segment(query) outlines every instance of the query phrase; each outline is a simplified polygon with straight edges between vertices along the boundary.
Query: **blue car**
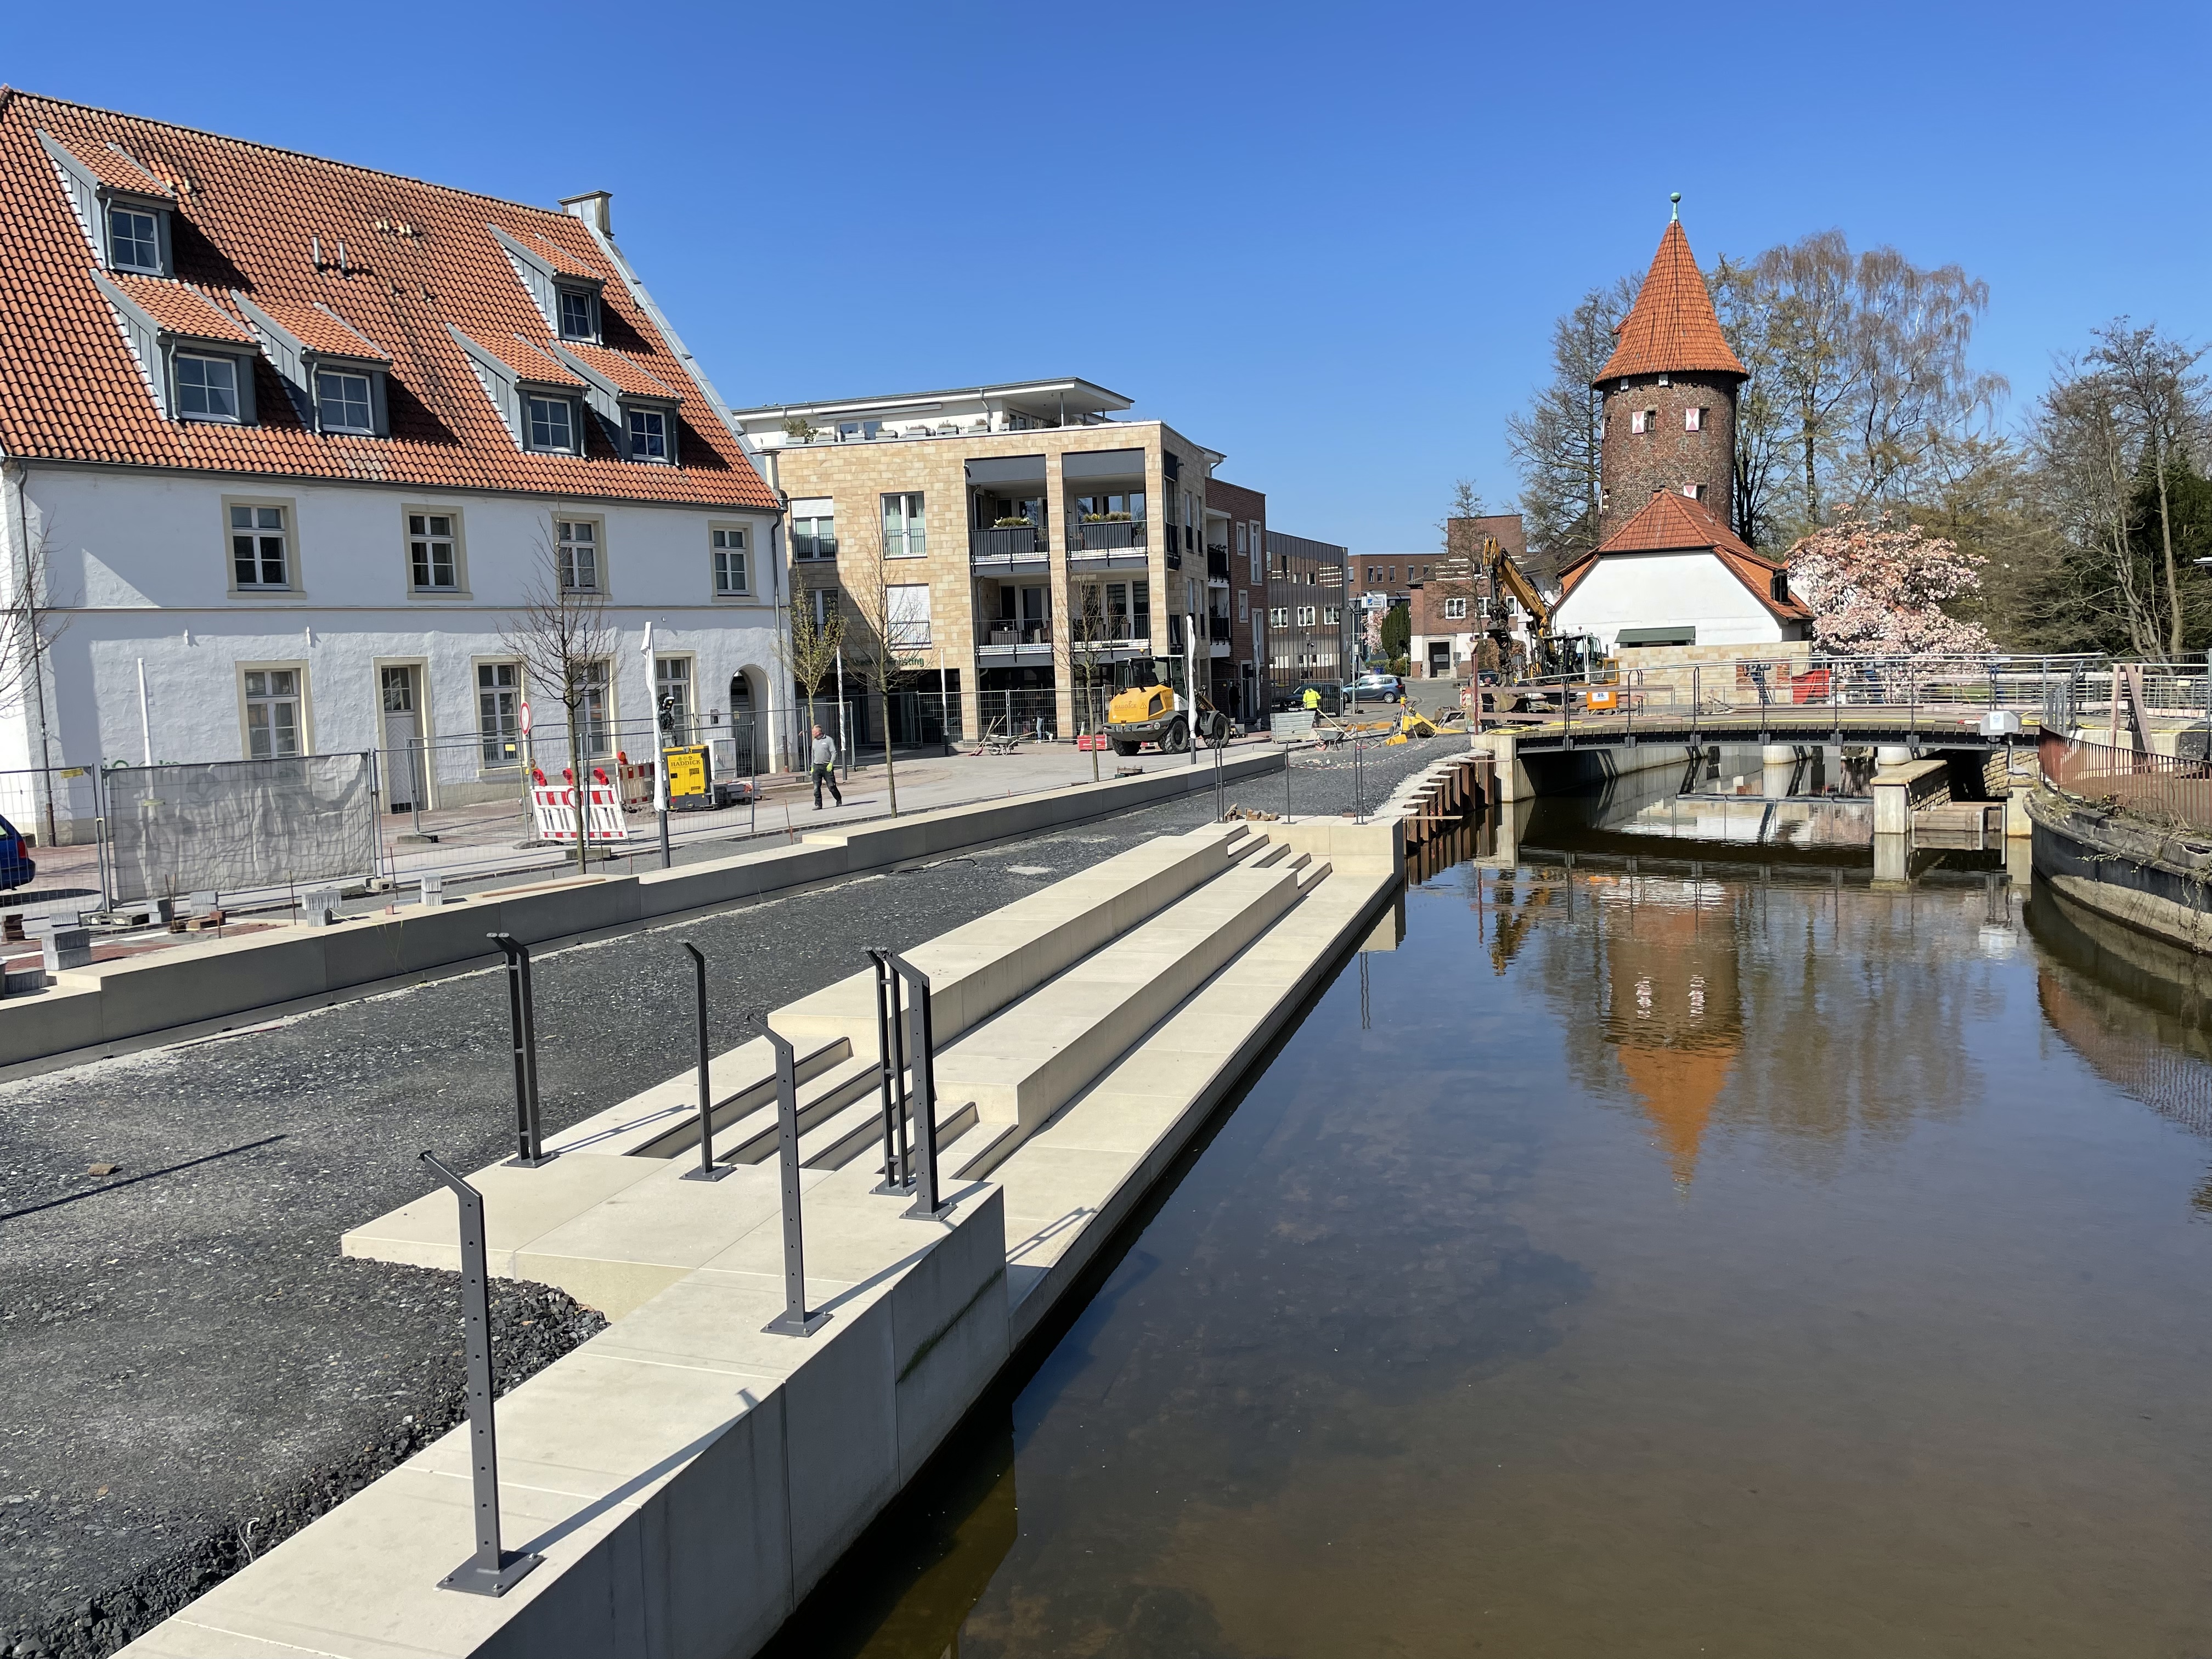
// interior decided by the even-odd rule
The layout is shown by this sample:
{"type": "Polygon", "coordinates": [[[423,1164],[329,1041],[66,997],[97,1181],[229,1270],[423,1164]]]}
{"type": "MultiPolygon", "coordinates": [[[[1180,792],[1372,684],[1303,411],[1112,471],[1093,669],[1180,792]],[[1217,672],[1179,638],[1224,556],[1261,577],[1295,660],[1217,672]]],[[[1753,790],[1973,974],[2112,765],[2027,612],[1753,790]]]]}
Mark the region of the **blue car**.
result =
{"type": "Polygon", "coordinates": [[[0,817],[0,891],[28,885],[36,877],[36,865],[30,856],[24,838],[9,821],[0,817]]]}

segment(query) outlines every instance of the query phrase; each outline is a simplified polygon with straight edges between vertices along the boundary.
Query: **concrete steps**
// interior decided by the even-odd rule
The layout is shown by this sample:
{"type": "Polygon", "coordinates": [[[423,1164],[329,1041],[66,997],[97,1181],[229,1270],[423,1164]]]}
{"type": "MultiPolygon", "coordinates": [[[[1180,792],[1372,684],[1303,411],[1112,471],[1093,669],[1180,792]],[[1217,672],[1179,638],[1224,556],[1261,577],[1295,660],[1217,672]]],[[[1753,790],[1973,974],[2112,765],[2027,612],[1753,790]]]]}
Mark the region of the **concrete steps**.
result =
{"type": "MultiPolygon", "coordinates": [[[[671,1158],[696,1146],[697,1137],[696,1072],[688,1069],[546,1139],[547,1151],[671,1158]]],[[[756,1038],[708,1060],[709,1088],[716,1132],[775,1100],[774,1051],[765,1037],[756,1038]]],[[[852,1043],[833,1037],[797,1046],[796,1075],[802,1085],[853,1058],[852,1043]]],[[[866,1048],[873,1054],[872,1035],[866,1048]]]]}
{"type": "MultiPolygon", "coordinates": [[[[878,1060],[873,1054],[844,1061],[798,1090],[797,1115],[804,1150],[807,1135],[821,1125],[843,1114],[865,1096],[872,1106],[877,1099],[878,1060]]],[[[717,1163],[758,1164],[774,1155],[780,1130],[773,1080],[763,1108],[739,1122],[726,1146],[718,1138],[716,1155],[717,1163]]]]}
{"type": "Polygon", "coordinates": [[[1320,876],[1306,870],[1239,866],[1052,979],[939,1054],[935,1074],[941,1097],[974,1100],[985,1120],[1018,1124],[1024,1134],[1036,1127],[1283,915],[1320,876]]]}

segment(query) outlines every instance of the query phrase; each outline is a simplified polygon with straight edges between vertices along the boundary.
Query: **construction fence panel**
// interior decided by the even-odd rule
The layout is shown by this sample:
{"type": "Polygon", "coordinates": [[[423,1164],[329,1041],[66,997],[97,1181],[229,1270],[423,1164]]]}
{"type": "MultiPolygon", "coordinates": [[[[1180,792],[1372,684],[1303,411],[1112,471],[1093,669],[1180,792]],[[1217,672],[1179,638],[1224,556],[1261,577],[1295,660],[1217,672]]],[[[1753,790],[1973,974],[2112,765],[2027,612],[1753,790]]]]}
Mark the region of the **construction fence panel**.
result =
{"type": "Polygon", "coordinates": [[[168,897],[205,890],[228,893],[280,888],[308,881],[366,878],[377,862],[374,757],[360,753],[186,765],[112,768],[105,775],[113,899],[119,901],[168,897]]]}

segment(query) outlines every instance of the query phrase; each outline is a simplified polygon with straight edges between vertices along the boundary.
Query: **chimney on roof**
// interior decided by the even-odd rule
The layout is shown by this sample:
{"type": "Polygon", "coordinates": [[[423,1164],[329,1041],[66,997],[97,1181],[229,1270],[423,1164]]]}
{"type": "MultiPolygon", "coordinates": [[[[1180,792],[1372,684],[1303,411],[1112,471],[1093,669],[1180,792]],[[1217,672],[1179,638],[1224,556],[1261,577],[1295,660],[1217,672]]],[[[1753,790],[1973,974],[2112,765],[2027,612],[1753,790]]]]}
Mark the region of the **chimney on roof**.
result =
{"type": "Polygon", "coordinates": [[[561,205],[564,211],[592,225],[604,235],[611,236],[611,197],[610,191],[598,191],[561,199],[561,205]]]}

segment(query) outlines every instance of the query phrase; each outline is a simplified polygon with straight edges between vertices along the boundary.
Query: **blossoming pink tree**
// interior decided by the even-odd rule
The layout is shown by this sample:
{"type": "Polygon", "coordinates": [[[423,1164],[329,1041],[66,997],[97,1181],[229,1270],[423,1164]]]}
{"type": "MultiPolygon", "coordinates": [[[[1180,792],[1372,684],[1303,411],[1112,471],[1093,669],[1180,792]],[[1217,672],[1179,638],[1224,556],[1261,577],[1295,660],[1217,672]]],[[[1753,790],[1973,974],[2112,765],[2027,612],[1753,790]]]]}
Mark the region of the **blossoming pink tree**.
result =
{"type": "Polygon", "coordinates": [[[1991,641],[1981,626],[1956,620],[1940,609],[1942,602],[1959,599],[1977,590],[1983,558],[1944,538],[1928,536],[1917,525],[1893,527],[1887,512],[1875,520],[1849,516],[1794,544],[1787,558],[1791,592],[1814,612],[1815,642],[1824,650],[1841,654],[1901,656],[1924,653],[1979,653],[1991,649],[1991,641]]]}

